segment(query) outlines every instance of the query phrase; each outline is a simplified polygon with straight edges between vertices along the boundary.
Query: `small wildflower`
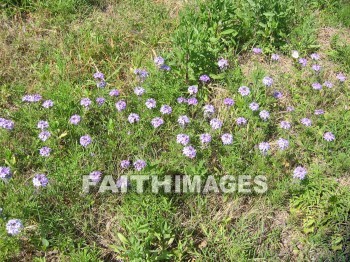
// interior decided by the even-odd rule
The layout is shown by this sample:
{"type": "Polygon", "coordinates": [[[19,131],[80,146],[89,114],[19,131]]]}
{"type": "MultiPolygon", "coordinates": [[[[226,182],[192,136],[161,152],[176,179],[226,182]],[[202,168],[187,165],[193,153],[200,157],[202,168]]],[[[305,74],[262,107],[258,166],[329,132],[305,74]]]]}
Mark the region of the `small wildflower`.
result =
{"type": "Polygon", "coordinates": [[[102,88],[106,87],[106,82],[103,80],[98,82],[97,81],[96,85],[98,88],[102,88]]]}
{"type": "Polygon", "coordinates": [[[102,172],[98,171],[92,171],[89,175],[89,179],[93,182],[98,183],[101,179],[102,172]]]}
{"type": "Polygon", "coordinates": [[[308,118],[302,118],[301,121],[302,124],[309,127],[310,126],[312,125],[312,121],[308,118]]]}
{"type": "Polygon", "coordinates": [[[49,123],[47,121],[41,120],[40,120],[37,125],[37,128],[43,130],[48,128],[49,127],[49,123]]]}
{"type": "Polygon", "coordinates": [[[51,148],[47,147],[42,147],[39,151],[40,155],[44,157],[49,157],[51,152],[51,148]]]}
{"type": "Polygon", "coordinates": [[[126,188],[130,186],[129,181],[128,183],[128,178],[125,176],[121,176],[121,177],[117,179],[116,184],[117,187],[120,188],[126,188]]]}
{"type": "Polygon", "coordinates": [[[172,113],[172,108],[168,105],[162,105],[160,109],[160,112],[165,115],[166,113],[167,115],[172,113]]]}
{"type": "Polygon", "coordinates": [[[195,158],[196,155],[196,151],[194,147],[192,146],[187,146],[183,148],[183,154],[187,157],[191,159],[195,158]]]}
{"type": "Polygon", "coordinates": [[[268,76],[267,76],[263,78],[262,81],[263,83],[266,87],[270,87],[273,83],[274,82],[272,78],[268,76]]]}
{"type": "Polygon", "coordinates": [[[81,121],[81,117],[78,115],[76,114],[72,116],[71,117],[69,121],[71,124],[76,125],[81,121]]]}
{"type": "Polygon", "coordinates": [[[38,188],[41,187],[45,187],[47,186],[49,181],[45,174],[36,174],[32,181],[34,186],[38,188]]]}
{"type": "Polygon", "coordinates": [[[307,174],[307,170],[303,167],[302,166],[298,166],[294,169],[293,174],[293,178],[303,180],[307,174]]]}
{"type": "Polygon", "coordinates": [[[277,142],[278,146],[279,146],[280,150],[284,150],[288,148],[289,146],[289,141],[285,139],[281,138],[279,138],[277,142]]]}
{"type": "Polygon", "coordinates": [[[187,104],[189,105],[193,105],[193,106],[198,104],[198,100],[194,97],[190,97],[192,98],[187,99],[187,104]]]}
{"type": "Polygon", "coordinates": [[[190,137],[188,135],[184,134],[178,134],[177,137],[177,143],[180,144],[184,145],[184,146],[188,144],[190,140],[190,137]]]}
{"type": "Polygon", "coordinates": [[[325,81],[323,85],[328,88],[332,88],[333,87],[333,83],[329,81],[325,81]]]}
{"type": "Polygon", "coordinates": [[[262,49],[257,47],[254,47],[252,50],[254,54],[261,54],[262,53],[262,49]]]}
{"type": "Polygon", "coordinates": [[[271,60],[275,61],[279,61],[280,57],[278,54],[272,54],[271,56],[271,60]]]}
{"type": "Polygon", "coordinates": [[[201,75],[199,79],[203,84],[204,82],[204,84],[209,82],[210,81],[210,77],[207,75],[201,75]]]}
{"type": "Polygon", "coordinates": [[[145,89],[141,87],[135,87],[134,89],[134,93],[138,96],[142,96],[145,92],[145,89]]]}
{"type": "Polygon", "coordinates": [[[215,113],[215,109],[213,105],[209,104],[207,106],[206,104],[203,108],[204,114],[206,116],[210,116],[215,113]]]}
{"type": "Polygon", "coordinates": [[[265,121],[270,118],[270,113],[266,110],[262,110],[259,114],[260,118],[265,121]]]}
{"type": "Polygon", "coordinates": [[[229,107],[234,105],[235,101],[231,98],[225,98],[224,101],[224,105],[228,106],[229,107]]]}
{"type": "Polygon", "coordinates": [[[286,107],[287,112],[292,112],[296,109],[292,106],[287,106],[287,109],[286,107]]]}
{"type": "Polygon", "coordinates": [[[158,128],[160,126],[164,124],[164,120],[162,118],[158,117],[154,118],[151,120],[151,123],[154,128],[158,128]]]}
{"type": "Polygon", "coordinates": [[[239,125],[246,125],[247,124],[247,120],[243,117],[238,117],[236,120],[236,124],[239,125]]]}
{"type": "Polygon", "coordinates": [[[22,223],[21,220],[17,219],[12,219],[8,221],[6,225],[6,230],[8,234],[14,236],[19,234],[22,230],[24,228],[22,223]]]}
{"type": "Polygon", "coordinates": [[[223,123],[222,122],[222,121],[216,118],[213,118],[210,122],[210,127],[211,125],[212,129],[216,130],[221,128],[223,123]]]}
{"type": "Polygon", "coordinates": [[[319,60],[320,58],[319,54],[315,53],[314,53],[310,55],[310,58],[313,60],[319,60]]]}
{"type": "Polygon", "coordinates": [[[104,80],[104,74],[100,72],[97,72],[93,74],[93,76],[95,80],[100,80],[98,81],[104,80]]]}
{"type": "Polygon", "coordinates": [[[341,82],[345,82],[347,78],[346,77],[343,73],[338,73],[336,76],[337,79],[341,82]]]}
{"type": "Polygon", "coordinates": [[[89,135],[85,135],[80,138],[80,143],[83,147],[87,147],[92,141],[91,137],[89,135]]]}
{"type": "Polygon", "coordinates": [[[313,66],[312,64],[312,68],[315,72],[319,72],[320,71],[322,67],[320,65],[316,64],[314,64],[313,66]]]}
{"type": "Polygon", "coordinates": [[[170,71],[171,70],[170,66],[163,64],[165,65],[162,65],[158,68],[165,71],[170,71]]]}
{"type": "Polygon", "coordinates": [[[149,109],[156,108],[156,100],[152,98],[148,99],[147,100],[145,103],[146,107],[149,109]]]}
{"type": "Polygon", "coordinates": [[[321,90],[322,89],[322,85],[319,83],[316,82],[312,84],[312,88],[316,90],[321,90]]]}
{"type": "Polygon", "coordinates": [[[130,164],[130,160],[123,160],[120,162],[120,166],[122,169],[126,169],[129,168],[131,163],[130,164]]]}
{"type": "Polygon", "coordinates": [[[124,110],[125,110],[126,106],[126,102],[123,100],[118,101],[115,105],[116,109],[120,112],[124,110]]]}
{"type": "Polygon", "coordinates": [[[157,67],[162,67],[160,66],[164,65],[165,61],[163,57],[159,56],[154,58],[154,62],[157,67]]]}
{"type": "Polygon", "coordinates": [[[132,114],[129,114],[128,119],[129,123],[133,124],[134,123],[139,122],[140,118],[138,114],[134,113],[130,113],[132,114]]]}
{"type": "Polygon", "coordinates": [[[12,120],[8,120],[3,118],[0,118],[0,127],[4,129],[11,130],[14,128],[14,122],[12,120]]]}
{"type": "Polygon", "coordinates": [[[299,63],[302,67],[306,67],[307,65],[307,59],[305,58],[300,58],[298,61],[299,63]]]}
{"type": "Polygon", "coordinates": [[[268,151],[270,148],[270,144],[267,142],[262,142],[258,145],[259,149],[263,155],[266,155],[268,151]]]}
{"type": "Polygon", "coordinates": [[[38,137],[39,137],[40,140],[45,141],[49,138],[50,138],[51,134],[49,131],[44,130],[44,131],[41,132],[38,137]]]}
{"type": "Polygon", "coordinates": [[[291,128],[291,123],[287,121],[281,121],[280,123],[280,127],[283,129],[287,130],[291,128]]]}
{"type": "Polygon", "coordinates": [[[101,97],[97,97],[99,98],[96,98],[96,103],[100,106],[104,104],[105,102],[105,98],[101,97]]]}
{"type": "Polygon", "coordinates": [[[282,92],[278,91],[274,91],[273,93],[273,97],[277,99],[281,99],[283,96],[282,92]]]}
{"type": "Polygon", "coordinates": [[[255,111],[259,110],[259,104],[255,102],[253,102],[249,104],[249,108],[253,111],[255,111]]]}
{"type": "Polygon", "coordinates": [[[86,108],[87,108],[91,105],[92,101],[88,98],[85,98],[81,99],[80,105],[86,108]]]}
{"type": "Polygon", "coordinates": [[[114,89],[110,91],[109,94],[110,96],[114,96],[115,97],[119,96],[120,92],[116,89],[114,89]]]}
{"type": "Polygon", "coordinates": [[[323,137],[326,141],[331,142],[329,141],[334,141],[335,139],[335,138],[334,134],[330,132],[325,132],[327,133],[324,133],[323,137]]]}
{"type": "Polygon", "coordinates": [[[148,75],[149,75],[147,71],[143,69],[135,69],[134,72],[135,74],[141,82],[145,81],[147,79],[148,75]]]}
{"type": "Polygon", "coordinates": [[[250,93],[250,89],[246,86],[241,86],[238,90],[239,93],[243,96],[248,96],[250,93]]]}
{"type": "Polygon", "coordinates": [[[183,127],[187,126],[185,125],[189,123],[190,123],[190,119],[185,115],[182,115],[181,117],[180,115],[177,122],[183,127]]]}
{"type": "Polygon", "coordinates": [[[0,166],[0,178],[3,179],[9,179],[12,175],[12,173],[9,167],[0,166]]]}
{"type": "Polygon", "coordinates": [[[221,138],[222,141],[224,145],[227,145],[232,144],[233,138],[232,134],[226,133],[222,135],[221,138]]]}
{"type": "Polygon", "coordinates": [[[200,139],[202,144],[207,144],[211,142],[211,138],[212,139],[210,134],[206,133],[200,135],[200,139]]]}
{"type": "Polygon", "coordinates": [[[50,108],[53,107],[54,103],[52,100],[47,100],[43,102],[42,107],[46,108],[50,108]]]}
{"type": "Polygon", "coordinates": [[[221,58],[220,60],[219,58],[218,64],[217,62],[219,68],[222,70],[226,69],[226,67],[227,69],[229,65],[228,60],[227,60],[223,58],[221,58]]]}
{"type": "Polygon", "coordinates": [[[178,97],[177,100],[177,102],[181,104],[182,103],[187,103],[187,99],[183,97],[178,97]]]}
{"type": "Polygon", "coordinates": [[[138,171],[140,171],[145,168],[147,164],[146,163],[144,160],[139,160],[141,159],[137,160],[133,163],[134,168],[138,171]]]}
{"type": "Polygon", "coordinates": [[[25,102],[33,103],[38,102],[42,99],[42,96],[39,94],[33,94],[29,95],[26,95],[22,97],[22,101],[25,102]]]}
{"type": "Polygon", "coordinates": [[[188,88],[188,92],[190,95],[194,95],[197,94],[198,90],[198,87],[194,85],[193,86],[189,86],[188,88]]]}
{"type": "Polygon", "coordinates": [[[316,109],[314,112],[315,115],[323,115],[324,114],[324,110],[322,109],[316,109]]]}

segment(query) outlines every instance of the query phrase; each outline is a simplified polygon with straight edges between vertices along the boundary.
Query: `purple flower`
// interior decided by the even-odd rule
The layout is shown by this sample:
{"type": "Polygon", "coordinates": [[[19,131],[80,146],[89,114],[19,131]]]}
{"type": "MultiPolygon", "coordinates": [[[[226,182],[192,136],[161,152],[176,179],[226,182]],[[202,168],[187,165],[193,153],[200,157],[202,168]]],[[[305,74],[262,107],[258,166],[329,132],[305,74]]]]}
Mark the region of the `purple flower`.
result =
{"type": "Polygon", "coordinates": [[[198,90],[198,87],[194,85],[193,86],[189,86],[188,88],[188,92],[190,95],[194,95],[197,94],[198,90]]]}
{"type": "Polygon", "coordinates": [[[268,76],[267,76],[263,78],[262,81],[263,83],[266,87],[270,87],[273,83],[274,82],[272,78],[268,76]]]}
{"type": "Polygon", "coordinates": [[[233,138],[232,134],[226,133],[222,135],[221,138],[222,141],[224,145],[227,145],[232,144],[233,138]]]}
{"type": "Polygon", "coordinates": [[[152,98],[148,99],[147,100],[145,103],[146,107],[149,109],[156,108],[156,100],[152,98]]]}
{"type": "Polygon", "coordinates": [[[80,105],[86,108],[87,108],[91,105],[92,101],[88,98],[85,98],[81,99],[80,105]]]}
{"type": "Polygon", "coordinates": [[[309,127],[310,126],[312,125],[312,121],[308,118],[302,118],[301,121],[302,124],[309,127]]]}
{"type": "Polygon", "coordinates": [[[154,58],[154,62],[157,67],[162,67],[160,66],[164,65],[165,61],[163,57],[159,56],[154,58]]]}
{"type": "Polygon", "coordinates": [[[236,120],[236,124],[239,125],[246,125],[247,124],[247,120],[243,117],[238,117],[236,120]]]}
{"type": "Polygon", "coordinates": [[[293,178],[294,178],[298,179],[303,180],[307,174],[307,170],[303,167],[302,166],[298,166],[294,169],[293,174],[293,178]]]}
{"type": "Polygon", "coordinates": [[[133,124],[134,123],[139,122],[140,118],[138,114],[134,113],[131,113],[128,117],[128,119],[129,123],[133,124]]]}
{"type": "Polygon", "coordinates": [[[300,58],[298,62],[299,62],[299,63],[302,67],[306,67],[307,65],[307,59],[305,58],[300,58]]]}
{"type": "Polygon", "coordinates": [[[131,163],[130,162],[129,160],[123,160],[120,162],[120,166],[122,169],[126,169],[129,168],[131,163]]]}
{"type": "Polygon", "coordinates": [[[139,171],[140,171],[146,167],[146,162],[143,160],[136,160],[133,165],[136,170],[139,171]]]}
{"type": "Polygon", "coordinates": [[[160,109],[160,112],[163,114],[171,114],[172,112],[172,108],[168,105],[162,105],[160,109]]]}
{"type": "Polygon", "coordinates": [[[0,118],[0,127],[8,130],[12,130],[14,127],[14,123],[13,121],[2,118],[0,118]]]}
{"type": "Polygon", "coordinates": [[[115,96],[115,97],[119,96],[120,92],[116,89],[114,89],[110,91],[109,94],[111,96],[115,96]]]}
{"type": "Polygon", "coordinates": [[[278,61],[280,58],[281,57],[277,54],[272,54],[271,56],[271,60],[276,61],[278,61]]]}
{"type": "Polygon", "coordinates": [[[120,112],[124,110],[125,110],[126,106],[126,102],[123,100],[118,101],[115,105],[116,109],[120,112]]]}
{"type": "Polygon", "coordinates": [[[100,72],[97,71],[97,72],[93,74],[94,79],[97,80],[104,80],[104,74],[100,72]]]}
{"type": "Polygon", "coordinates": [[[30,95],[26,95],[22,97],[22,101],[25,102],[33,103],[35,102],[39,102],[42,98],[43,97],[39,94],[32,94],[30,95]]]}
{"type": "Polygon", "coordinates": [[[140,96],[144,94],[145,90],[144,88],[140,87],[135,87],[134,89],[134,93],[138,96],[140,96]]]}
{"type": "Polygon", "coordinates": [[[85,135],[80,138],[80,143],[83,147],[87,147],[92,141],[91,137],[89,135],[85,135]]]}
{"type": "Polygon", "coordinates": [[[154,117],[151,121],[151,125],[152,124],[154,128],[157,128],[163,124],[164,124],[164,120],[162,118],[158,117],[155,118],[154,117]]]}
{"type": "Polygon", "coordinates": [[[322,89],[322,85],[319,83],[316,82],[312,84],[312,88],[316,90],[321,90],[322,89]]]}
{"type": "Polygon", "coordinates": [[[252,50],[254,54],[261,54],[262,53],[262,49],[257,47],[254,47],[252,50]]]}
{"type": "Polygon", "coordinates": [[[211,142],[211,138],[212,139],[210,134],[206,133],[200,135],[200,139],[202,144],[207,144],[211,142]]]}
{"type": "Polygon", "coordinates": [[[46,108],[50,108],[53,107],[54,103],[52,100],[47,100],[43,102],[42,107],[46,108]]]}
{"type": "Polygon", "coordinates": [[[50,132],[45,130],[46,131],[42,131],[39,135],[40,136],[38,136],[40,140],[45,141],[51,136],[51,133],[50,132]]]}
{"type": "Polygon", "coordinates": [[[6,167],[0,166],[0,178],[3,179],[7,179],[11,177],[12,175],[11,171],[9,167],[6,167]]]}
{"type": "Polygon", "coordinates": [[[170,71],[171,70],[170,66],[163,64],[165,65],[162,65],[158,68],[165,71],[170,71]]]}
{"type": "Polygon", "coordinates": [[[210,81],[210,77],[209,76],[204,74],[205,75],[201,75],[199,78],[199,80],[203,83],[208,83],[210,81]]]}
{"type": "Polygon", "coordinates": [[[324,110],[322,109],[316,109],[314,112],[315,115],[323,115],[324,114],[324,110]]]}
{"type": "Polygon", "coordinates": [[[279,99],[281,99],[283,96],[282,92],[278,91],[274,91],[273,94],[274,98],[279,99]]]}
{"type": "Polygon", "coordinates": [[[321,70],[321,66],[317,64],[313,64],[315,65],[312,65],[312,69],[316,72],[319,72],[321,70]]]}
{"type": "Polygon", "coordinates": [[[102,105],[105,103],[105,98],[101,97],[98,97],[96,100],[97,104],[101,106],[102,105]]]}
{"type": "Polygon", "coordinates": [[[45,157],[49,157],[51,152],[51,148],[47,147],[42,147],[39,151],[40,155],[45,157]]]}
{"type": "Polygon", "coordinates": [[[225,98],[224,101],[224,105],[228,106],[229,107],[234,105],[235,101],[231,98],[225,98]]]}
{"type": "Polygon", "coordinates": [[[337,79],[341,82],[345,82],[347,78],[346,77],[343,73],[338,73],[336,76],[337,79]]]}
{"type": "Polygon", "coordinates": [[[335,138],[334,134],[330,132],[325,132],[327,133],[324,133],[323,137],[326,141],[331,142],[329,141],[334,141],[335,139],[335,138]]]}
{"type": "Polygon", "coordinates": [[[277,142],[278,146],[279,146],[280,150],[284,150],[288,148],[289,146],[289,141],[285,139],[281,138],[279,138],[277,142]]]}
{"type": "Polygon", "coordinates": [[[217,62],[219,68],[222,70],[226,69],[229,65],[228,60],[227,60],[223,58],[221,58],[220,60],[219,58],[218,64],[217,62]]]}
{"type": "Polygon", "coordinates": [[[134,72],[137,77],[138,77],[141,82],[145,81],[147,79],[148,75],[149,75],[147,71],[143,69],[135,69],[134,72]]]}
{"type": "Polygon", "coordinates": [[[99,88],[104,88],[106,86],[106,82],[103,80],[98,82],[97,81],[96,86],[99,88]]]}
{"type": "Polygon", "coordinates": [[[221,128],[223,123],[222,121],[216,118],[213,118],[210,122],[210,127],[211,125],[212,129],[216,130],[221,128]]]}
{"type": "Polygon", "coordinates": [[[314,53],[310,55],[311,59],[314,60],[319,60],[320,58],[320,56],[316,53],[314,53]]]}
{"type": "Polygon", "coordinates": [[[270,148],[270,144],[267,142],[261,142],[258,146],[259,149],[263,155],[266,155],[268,151],[270,148]]]}
{"type": "Polygon", "coordinates": [[[127,176],[121,176],[116,182],[116,186],[119,188],[126,188],[131,184],[129,184],[127,176]]]}
{"type": "Polygon", "coordinates": [[[287,109],[286,107],[287,112],[292,112],[296,109],[292,106],[287,106],[287,109]]]}
{"type": "Polygon", "coordinates": [[[185,127],[186,124],[190,123],[190,119],[185,115],[182,115],[181,117],[180,115],[177,122],[183,127],[185,127]]]}
{"type": "Polygon", "coordinates": [[[328,88],[332,88],[333,87],[333,83],[329,81],[325,81],[323,85],[327,87],[328,88]]]}
{"type": "Polygon", "coordinates": [[[259,114],[260,118],[265,121],[270,118],[270,113],[266,110],[262,110],[259,114]]]}
{"type": "Polygon", "coordinates": [[[177,102],[181,104],[182,103],[187,103],[187,99],[183,97],[178,97],[177,100],[177,102]]]}
{"type": "Polygon", "coordinates": [[[6,230],[8,234],[14,236],[14,235],[18,235],[22,230],[24,227],[21,221],[22,220],[16,219],[12,219],[8,221],[6,225],[6,230]]]}
{"type": "Polygon", "coordinates": [[[191,159],[195,158],[196,155],[196,151],[194,147],[192,146],[187,146],[183,148],[183,154],[187,157],[191,159]]]}
{"type": "Polygon", "coordinates": [[[81,121],[81,117],[78,115],[76,114],[72,116],[71,117],[69,121],[71,124],[76,125],[81,121]]]}
{"type": "Polygon", "coordinates": [[[197,105],[198,104],[198,100],[194,97],[192,97],[188,99],[187,102],[188,105],[197,105]]]}
{"type": "Polygon", "coordinates": [[[36,174],[32,181],[34,186],[38,188],[41,187],[46,187],[49,181],[45,174],[36,174]]]}
{"type": "Polygon", "coordinates": [[[92,181],[96,183],[98,183],[101,179],[102,172],[98,171],[92,171],[89,175],[89,179],[92,181]]]}
{"type": "Polygon", "coordinates": [[[249,104],[249,108],[253,111],[255,111],[259,110],[259,104],[255,102],[253,102],[249,104]]]}
{"type": "Polygon", "coordinates": [[[177,137],[177,143],[180,144],[184,145],[184,146],[188,144],[190,140],[190,137],[188,135],[184,134],[178,134],[177,137]]]}
{"type": "Polygon", "coordinates": [[[246,86],[241,86],[238,90],[239,93],[243,96],[248,96],[250,93],[250,89],[246,86]]]}
{"type": "Polygon", "coordinates": [[[291,123],[287,121],[281,121],[280,123],[280,127],[283,129],[287,130],[291,128],[291,123]]]}
{"type": "Polygon", "coordinates": [[[37,128],[40,129],[44,130],[45,129],[49,127],[49,123],[46,121],[40,120],[37,125],[37,128]]]}
{"type": "Polygon", "coordinates": [[[209,104],[207,106],[206,104],[203,108],[204,114],[205,116],[209,116],[215,113],[215,109],[213,105],[209,104]]]}

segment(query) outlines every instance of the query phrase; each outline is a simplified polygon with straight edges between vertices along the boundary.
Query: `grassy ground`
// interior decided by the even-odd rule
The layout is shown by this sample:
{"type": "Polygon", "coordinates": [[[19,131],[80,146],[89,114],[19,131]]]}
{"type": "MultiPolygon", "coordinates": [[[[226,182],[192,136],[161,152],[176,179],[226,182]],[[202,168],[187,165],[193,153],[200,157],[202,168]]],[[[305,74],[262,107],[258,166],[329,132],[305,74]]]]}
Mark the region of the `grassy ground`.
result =
{"type": "Polygon", "coordinates": [[[350,52],[349,4],[339,1],[292,1],[237,1],[236,6],[229,1],[162,1],[131,0],[123,1],[6,1],[1,5],[0,30],[0,117],[15,121],[14,130],[0,129],[0,166],[10,167],[14,176],[7,182],[0,181],[0,261],[165,261],[348,261],[350,257],[350,176],[349,98],[350,52]],[[212,194],[204,195],[135,193],[134,188],[126,195],[92,192],[86,195],[82,191],[82,177],[97,169],[117,179],[121,174],[192,175],[234,175],[267,176],[268,190],[265,194],[212,194]],[[207,74],[213,79],[209,85],[199,85],[198,106],[192,107],[175,102],[179,96],[187,96],[187,86],[198,84],[200,74],[207,74]],[[217,117],[224,121],[222,130],[212,132],[201,108],[206,104],[214,105],[217,117]],[[176,143],[176,135],[185,132],[189,135],[198,155],[192,160],[182,155],[182,146],[176,143]],[[134,87],[140,84],[134,73],[135,68],[146,68],[150,77],[141,85],[147,91],[141,98],[133,94],[134,87]],[[120,160],[144,159],[148,165],[142,172],[121,170],[120,160]],[[35,93],[54,101],[53,108],[45,109],[39,103],[22,103],[23,95],[35,93]],[[172,105],[172,115],[164,116],[165,124],[155,130],[150,123],[151,119],[160,115],[159,109],[162,104],[172,105]],[[6,223],[13,218],[21,219],[25,228],[17,237],[6,233],[6,223]],[[45,142],[38,140],[39,131],[36,127],[39,120],[48,120],[51,137],[45,142]],[[247,106],[256,100],[261,108],[269,111],[272,117],[265,122],[247,106]],[[38,189],[33,186],[32,179],[36,173],[46,173],[50,181],[47,187],[38,189]],[[153,64],[154,56],[162,55],[171,68],[170,72],[159,71],[153,64]],[[321,56],[322,71],[317,74],[310,69],[313,63],[309,57],[315,51],[321,56]],[[108,86],[99,90],[92,76],[97,71],[104,72],[108,86]],[[214,138],[208,148],[200,148],[199,134],[210,131],[214,138]],[[300,181],[293,178],[293,170],[300,165],[308,169],[307,179],[300,181]],[[291,50],[298,50],[301,57],[308,57],[308,67],[302,68],[290,54],[291,50]],[[192,123],[183,130],[177,123],[178,115],[189,115],[192,123]],[[230,133],[234,135],[233,145],[223,146],[219,138],[222,133],[230,133]],[[334,86],[317,91],[311,87],[313,82],[333,81],[334,86]],[[222,73],[215,64],[220,57],[228,58],[230,67],[222,73]],[[287,151],[278,151],[276,142],[281,136],[291,143],[287,151]],[[81,146],[78,139],[86,133],[92,137],[93,142],[87,149],[81,146]],[[256,145],[264,141],[269,142],[272,148],[267,155],[262,155],[256,145]],[[128,103],[126,111],[117,112],[114,102],[124,98],[128,103]],[[144,105],[146,98],[157,99],[157,109],[147,110],[144,105]],[[139,113],[141,121],[134,125],[127,122],[129,113],[139,113]],[[79,100],[88,96],[94,103],[88,110],[82,108],[79,100]],[[41,157],[38,150],[45,145],[53,149],[49,158],[41,157]],[[241,85],[249,86],[252,94],[243,98],[237,91],[241,85]],[[83,117],[80,125],[72,126],[68,121],[74,113],[83,117]],[[221,103],[225,97],[234,98],[235,104],[230,110],[221,103]],[[275,81],[271,88],[264,87],[261,80],[270,75],[275,81]],[[309,117],[314,122],[310,128],[300,125],[300,118],[309,117]],[[337,138],[331,142],[324,141],[323,133],[331,131],[337,138]],[[248,124],[242,127],[235,125],[236,117],[246,117],[248,124]],[[283,119],[293,123],[289,131],[278,127],[283,119]],[[349,78],[341,84],[335,77],[341,71],[349,78]],[[263,54],[257,55],[250,52],[253,46],[263,47],[263,54]],[[119,99],[108,96],[111,89],[120,90],[119,99]],[[96,97],[104,97],[107,101],[100,108],[95,102],[96,97]],[[283,92],[283,99],[273,98],[274,89],[283,92]],[[279,62],[271,62],[272,52],[280,55],[279,62]],[[315,109],[324,109],[324,115],[314,115],[315,109]],[[287,112],[287,106],[294,106],[295,112],[287,112]]]}

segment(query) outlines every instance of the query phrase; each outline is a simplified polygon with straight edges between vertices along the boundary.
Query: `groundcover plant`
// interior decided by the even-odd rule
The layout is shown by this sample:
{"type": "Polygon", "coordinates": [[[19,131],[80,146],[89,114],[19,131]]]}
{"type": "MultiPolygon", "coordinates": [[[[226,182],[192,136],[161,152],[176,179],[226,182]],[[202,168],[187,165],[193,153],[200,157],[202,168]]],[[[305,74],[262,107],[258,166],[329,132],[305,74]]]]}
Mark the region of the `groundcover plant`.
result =
{"type": "Polygon", "coordinates": [[[0,75],[0,261],[216,261],[348,261],[350,257],[350,135],[349,114],[350,76],[350,11],[350,4],[345,1],[268,0],[236,1],[223,0],[167,1],[130,0],[124,1],[88,1],[84,0],[54,1],[5,1],[1,4],[0,47],[1,68],[0,75]]]}

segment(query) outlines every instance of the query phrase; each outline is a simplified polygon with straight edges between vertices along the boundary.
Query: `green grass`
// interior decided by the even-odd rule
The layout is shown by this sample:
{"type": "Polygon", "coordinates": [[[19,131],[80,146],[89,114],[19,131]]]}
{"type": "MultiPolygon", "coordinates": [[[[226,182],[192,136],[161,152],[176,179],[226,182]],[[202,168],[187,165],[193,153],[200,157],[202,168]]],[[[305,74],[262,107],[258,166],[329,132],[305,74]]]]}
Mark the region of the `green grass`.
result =
{"type": "Polygon", "coordinates": [[[234,5],[225,0],[191,2],[130,0],[126,1],[6,1],[1,4],[0,31],[0,116],[15,121],[14,131],[0,130],[0,166],[9,166],[14,174],[8,183],[0,182],[0,260],[65,261],[201,261],[346,261],[350,258],[349,241],[350,215],[349,174],[349,79],[343,85],[336,81],[335,74],[342,71],[349,77],[350,68],[349,33],[345,8],[326,20],[323,15],[337,7],[335,1],[280,1],[239,1],[234,5]],[[210,194],[206,195],[176,194],[136,194],[133,184],[128,194],[98,193],[96,188],[89,194],[82,193],[82,176],[98,169],[116,179],[122,174],[191,175],[214,176],[233,175],[267,176],[269,190],[264,194],[210,194]],[[203,114],[202,105],[212,103],[224,123],[223,130],[212,132],[213,140],[211,146],[201,149],[198,135],[211,129],[203,114]],[[175,104],[177,96],[187,96],[187,87],[198,83],[199,74],[209,74],[214,81],[207,86],[200,85],[199,105],[190,109],[185,104],[175,104]],[[323,69],[318,76],[309,67],[302,69],[290,56],[290,51],[296,49],[304,57],[315,51],[321,53],[323,69]],[[182,156],[182,146],[176,143],[176,134],[185,133],[191,136],[191,143],[197,148],[197,157],[192,160],[182,156]],[[54,100],[55,106],[45,110],[40,104],[25,104],[20,100],[26,93],[40,93],[44,98],[54,100]],[[147,93],[138,99],[132,89],[139,84],[133,73],[134,68],[146,68],[151,75],[142,85],[147,93]],[[119,162],[126,158],[147,160],[147,168],[141,172],[120,170],[119,162]],[[165,124],[157,130],[150,125],[151,119],[160,115],[159,109],[162,104],[170,104],[173,108],[172,115],[164,116],[165,124]],[[326,24],[343,33],[334,36],[327,47],[317,38],[320,27],[326,24]],[[19,236],[9,236],[4,226],[11,217],[21,219],[25,228],[19,236]],[[251,101],[257,101],[262,109],[270,110],[271,120],[264,122],[247,107],[251,101]],[[49,120],[51,136],[45,143],[39,140],[38,120],[49,120]],[[35,173],[46,173],[50,180],[48,187],[37,190],[31,183],[35,173]],[[155,55],[162,55],[173,69],[169,72],[162,72],[153,65],[155,55]],[[293,170],[299,164],[308,168],[307,180],[299,181],[292,179],[293,170]],[[107,83],[106,89],[98,89],[91,75],[97,71],[104,72],[107,83]],[[332,89],[313,90],[310,84],[331,79],[335,83],[332,89]],[[290,141],[289,149],[282,152],[276,150],[275,142],[280,136],[290,141]],[[269,141],[274,149],[264,157],[256,147],[262,141],[269,141]],[[220,56],[229,59],[230,68],[222,73],[215,64],[220,56]],[[191,118],[191,124],[184,130],[176,123],[178,116],[185,114],[191,118]],[[226,132],[233,133],[234,140],[231,146],[222,146],[220,135],[226,132]],[[86,133],[92,137],[93,143],[85,149],[79,145],[79,138],[86,133]],[[125,120],[132,111],[141,115],[141,121],[132,126],[125,120]],[[114,103],[119,99],[127,99],[127,110],[118,114],[114,103]],[[274,78],[274,87],[266,90],[261,81],[266,74],[274,78]],[[248,85],[253,93],[248,97],[241,97],[237,91],[241,85],[248,85]],[[53,149],[50,158],[39,157],[38,150],[45,145],[53,149]],[[146,110],[144,103],[150,97],[157,100],[157,110],[146,110]],[[82,122],[74,127],[67,122],[72,114],[82,115],[82,122]],[[224,97],[234,97],[235,106],[228,110],[221,104],[224,97]],[[94,105],[86,111],[79,104],[82,97],[89,97],[94,105]],[[336,141],[327,143],[321,136],[327,131],[333,131],[336,141]],[[285,119],[292,123],[292,130],[278,129],[278,123],[285,119]],[[302,117],[310,117],[314,124],[309,129],[299,124],[302,117]],[[234,120],[240,116],[248,118],[248,126],[238,127],[234,120]],[[265,55],[251,55],[252,46],[262,46],[265,55]],[[274,51],[281,55],[280,63],[271,63],[270,56],[274,51]],[[106,103],[99,108],[93,101],[100,96],[106,97],[106,103]],[[277,101],[272,95],[274,89],[282,91],[285,97],[277,101]],[[120,98],[110,98],[109,91],[114,88],[120,91],[120,98]],[[319,108],[325,109],[325,115],[317,116],[312,113],[319,108]],[[297,109],[292,113],[286,113],[285,108],[292,105],[297,109]],[[257,16],[261,23],[253,23],[257,16]]]}

